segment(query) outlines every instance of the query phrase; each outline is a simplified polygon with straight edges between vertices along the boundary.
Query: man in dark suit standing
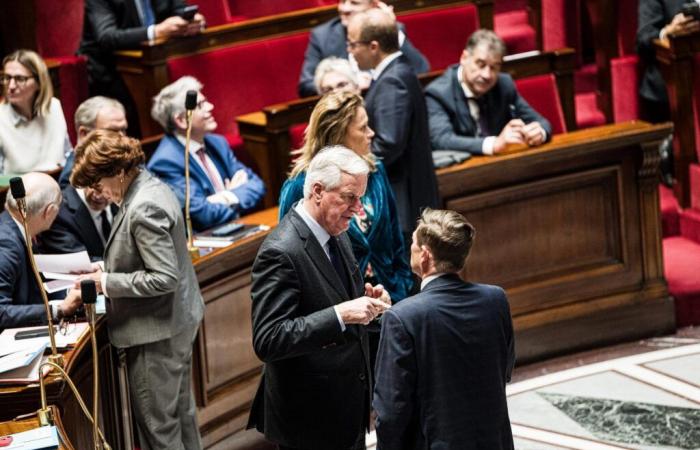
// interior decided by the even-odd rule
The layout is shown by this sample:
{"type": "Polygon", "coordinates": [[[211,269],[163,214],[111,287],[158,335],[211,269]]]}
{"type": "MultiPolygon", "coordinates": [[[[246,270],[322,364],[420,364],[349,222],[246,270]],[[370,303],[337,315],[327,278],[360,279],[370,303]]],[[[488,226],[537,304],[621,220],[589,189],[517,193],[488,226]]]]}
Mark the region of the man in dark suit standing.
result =
{"type": "Polygon", "coordinates": [[[130,126],[130,136],[140,136],[138,117],[134,102],[123,80],[117,71],[114,51],[138,47],[142,41],[192,35],[200,32],[204,24],[204,17],[198,14],[189,22],[177,15],[186,5],[185,0],[86,0],[82,39],[78,53],[88,58],[88,79],[90,96],[101,95],[117,99],[125,106],[130,126]]]}
{"type": "Polygon", "coordinates": [[[377,414],[376,423],[378,448],[382,450],[436,449],[483,450],[514,449],[506,401],[505,386],[510,379],[514,361],[513,329],[507,300],[504,291],[496,286],[465,282],[459,277],[473,242],[474,229],[461,214],[453,211],[427,209],[423,212],[413,236],[411,251],[411,267],[422,280],[421,292],[398,303],[384,314],[376,368],[376,380],[373,406],[377,414]]]}
{"type": "MultiPolygon", "coordinates": [[[[314,77],[317,66],[323,59],[333,56],[341,58],[348,58],[349,54],[346,48],[347,33],[346,29],[350,19],[354,14],[366,11],[372,8],[380,8],[393,15],[393,10],[383,2],[376,0],[338,0],[338,17],[319,25],[312,29],[301,72],[298,86],[299,96],[305,97],[319,94],[314,84],[314,77]]],[[[416,73],[428,72],[430,68],[427,59],[413,46],[404,33],[403,26],[400,26],[398,33],[400,50],[405,54],[416,73]]],[[[367,88],[362,79],[360,84],[362,89],[367,88]]]]}
{"type": "Polygon", "coordinates": [[[533,109],[519,94],[511,77],[500,72],[506,47],[502,40],[491,30],[479,30],[471,35],[459,63],[449,68],[426,88],[425,93],[429,116],[431,142],[433,149],[461,150],[476,154],[492,155],[501,152],[511,143],[525,143],[532,146],[543,144],[551,137],[552,131],[550,123],[533,109]]]}
{"type": "Polygon", "coordinates": [[[663,122],[670,120],[669,102],[665,82],[657,64],[653,42],[656,39],[667,39],[668,35],[675,35],[686,34],[700,31],[700,21],[696,20],[691,16],[685,16],[681,13],[683,5],[694,0],[640,0],[638,6],[637,52],[643,65],[643,75],[640,81],[639,91],[641,103],[641,115],[643,119],[655,123],[663,122]]]}
{"type": "Polygon", "coordinates": [[[369,118],[369,125],[375,132],[371,151],[383,161],[397,201],[398,213],[403,232],[408,239],[421,207],[436,207],[438,203],[437,184],[430,147],[426,106],[420,84],[408,61],[399,49],[395,18],[383,11],[375,8],[352,17],[348,27],[348,51],[353,54],[360,68],[364,70],[373,69],[373,82],[365,97],[365,104],[369,118]]]}
{"type": "Polygon", "coordinates": [[[248,427],[255,427],[282,449],[336,450],[365,449],[365,435],[368,429],[371,391],[367,334],[364,327],[388,308],[390,300],[381,286],[363,285],[346,231],[353,217],[362,207],[360,200],[365,191],[369,169],[365,161],[352,151],[343,147],[329,147],[315,156],[308,169],[304,186],[304,199],[295,205],[262,244],[252,268],[252,311],[253,343],[256,354],[265,364],[262,379],[251,409],[248,427]]]}
{"type": "MultiPolygon", "coordinates": [[[[0,329],[15,327],[38,325],[47,323],[45,308],[28,256],[25,240],[25,231],[17,204],[10,191],[8,192],[4,212],[0,213],[0,329]]],[[[61,201],[61,193],[55,180],[45,173],[29,173],[22,176],[26,192],[27,220],[31,240],[40,233],[48,229],[56,217],[61,201]]],[[[54,319],[72,315],[80,305],[80,292],[74,289],[70,291],[61,304],[52,308],[52,314],[54,319]]]]}

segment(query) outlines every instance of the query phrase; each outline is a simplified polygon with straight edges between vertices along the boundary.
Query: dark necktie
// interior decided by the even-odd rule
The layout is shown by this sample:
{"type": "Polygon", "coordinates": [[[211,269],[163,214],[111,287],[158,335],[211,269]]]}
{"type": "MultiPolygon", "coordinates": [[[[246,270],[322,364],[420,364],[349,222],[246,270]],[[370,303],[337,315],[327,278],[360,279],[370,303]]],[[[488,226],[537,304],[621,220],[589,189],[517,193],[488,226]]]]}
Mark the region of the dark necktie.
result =
{"type": "Polygon", "coordinates": [[[485,99],[482,97],[478,98],[470,98],[470,100],[475,102],[478,107],[479,113],[478,122],[479,130],[478,137],[485,137],[492,136],[489,129],[487,117],[488,117],[488,108],[485,99]]]}
{"type": "Polygon", "coordinates": [[[111,231],[111,225],[108,219],[107,213],[106,209],[100,213],[101,221],[101,230],[104,241],[106,242],[109,238],[111,231]]]}
{"type": "Polygon", "coordinates": [[[342,282],[346,292],[349,296],[352,295],[348,278],[345,270],[340,251],[338,242],[336,237],[331,236],[328,241],[329,253],[330,259],[333,266],[340,279],[342,282]]]}

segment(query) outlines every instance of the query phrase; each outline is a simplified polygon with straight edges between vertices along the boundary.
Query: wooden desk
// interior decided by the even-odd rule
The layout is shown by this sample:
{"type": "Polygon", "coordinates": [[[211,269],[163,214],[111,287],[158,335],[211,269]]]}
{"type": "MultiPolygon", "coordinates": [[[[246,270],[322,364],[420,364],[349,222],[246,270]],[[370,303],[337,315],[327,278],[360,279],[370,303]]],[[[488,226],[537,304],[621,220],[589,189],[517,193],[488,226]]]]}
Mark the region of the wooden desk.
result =
{"type": "Polygon", "coordinates": [[[438,171],[438,182],[444,205],[465,215],[477,229],[476,238],[464,275],[472,281],[499,285],[507,289],[516,333],[516,352],[519,363],[596,345],[668,332],[674,330],[674,312],[663,275],[657,183],[658,145],[671,131],[670,125],[653,126],[642,122],[628,122],[554,136],[551,144],[493,157],[475,157],[460,165],[438,171]]]}

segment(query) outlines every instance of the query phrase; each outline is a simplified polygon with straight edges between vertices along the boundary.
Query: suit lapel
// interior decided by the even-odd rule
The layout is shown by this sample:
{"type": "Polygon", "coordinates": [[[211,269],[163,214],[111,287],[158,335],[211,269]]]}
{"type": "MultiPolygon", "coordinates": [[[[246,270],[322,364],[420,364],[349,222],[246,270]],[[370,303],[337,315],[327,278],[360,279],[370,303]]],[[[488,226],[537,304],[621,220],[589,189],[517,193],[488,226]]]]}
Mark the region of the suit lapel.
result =
{"type": "Polygon", "coordinates": [[[451,71],[452,93],[457,109],[457,119],[462,130],[466,135],[475,134],[477,127],[474,121],[469,108],[468,101],[465,96],[464,91],[457,77],[457,71],[456,68],[451,71]]]}
{"type": "Polygon", "coordinates": [[[89,211],[78,195],[75,189],[65,189],[65,199],[68,208],[72,210],[72,216],[74,219],[76,227],[81,232],[81,237],[86,247],[99,248],[103,248],[103,243],[100,237],[99,232],[96,228],[89,211]]]}
{"type": "Polygon", "coordinates": [[[150,175],[146,170],[142,170],[134,179],[126,192],[122,203],[113,219],[111,233],[104,247],[104,254],[106,255],[113,240],[124,219],[130,203],[136,194],[140,189],[149,179],[150,175]]]}

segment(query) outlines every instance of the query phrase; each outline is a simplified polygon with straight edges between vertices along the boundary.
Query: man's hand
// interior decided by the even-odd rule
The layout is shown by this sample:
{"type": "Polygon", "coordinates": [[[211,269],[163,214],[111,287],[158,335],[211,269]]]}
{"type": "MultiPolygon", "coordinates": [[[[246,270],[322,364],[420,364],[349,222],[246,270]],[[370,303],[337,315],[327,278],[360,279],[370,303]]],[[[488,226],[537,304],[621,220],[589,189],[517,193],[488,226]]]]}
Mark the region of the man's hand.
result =
{"type": "Polygon", "coordinates": [[[160,23],[155,25],[155,38],[168,38],[176,36],[184,36],[188,29],[189,22],[178,16],[172,16],[160,23]]]}
{"type": "Polygon", "coordinates": [[[529,146],[535,146],[539,145],[543,143],[545,139],[546,133],[542,126],[537,122],[531,122],[523,127],[521,130],[524,139],[529,146]]]}
{"type": "Polygon", "coordinates": [[[64,300],[60,303],[59,307],[61,311],[61,316],[66,317],[74,315],[76,310],[79,308],[82,303],[81,292],[79,289],[71,289],[68,293],[64,300]]]}
{"type": "Polygon", "coordinates": [[[187,36],[195,35],[201,33],[205,28],[205,19],[203,15],[197,12],[192,20],[188,23],[187,28],[184,34],[187,36]]]}
{"type": "Polygon", "coordinates": [[[89,279],[94,281],[97,293],[102,293],[101,279],[103,271],[99,268],[95,272],[79,276],[75,284],[75,288],[78,289],[80,288],[80,282],[83,280],[89,279]]]}
{"type": "Polygon", "coordinates": [[[390,306],[391,306],[391,299],[389,293],[382,287],[384,286],[380,284],[373,286],[369,283],[365,283],[365,295],[372,298],[380,300],[390,306]]]}
{"type": "Polygon", "coordinates": [[[508,144],[522,144],[526,142],[522,131],[525,126],[524,122],[520,119],[511,119],[506,125],[496,139],[494,145],[494,154],[500,153],[506,149],[508,144]]]}
{"type": "Polygon", "coordinates": [[[390,307],[381,300],[365,296],[338,304],[335,307],[345,325],[354,324],[358,324],[367,325],[378,316],[390,307]]]}
{"type": "Polygon", "coordinates": [[[229,190],[234,189],[247,183],[248,181],[248,176],[245,170],[241,169],[235,172],[231,180],[226,180],[225,183],[226,189],[229,190]]]}
{"type": "Polygon", "coordinates": [[[673,17],[671,22],[662,29],[661,36],[665,38],[670,34],[677,35],[683,35],[692,33],[700,30],[700,22],[696,20],[691,16],[686,16],[680,13],[673,17]]]}

